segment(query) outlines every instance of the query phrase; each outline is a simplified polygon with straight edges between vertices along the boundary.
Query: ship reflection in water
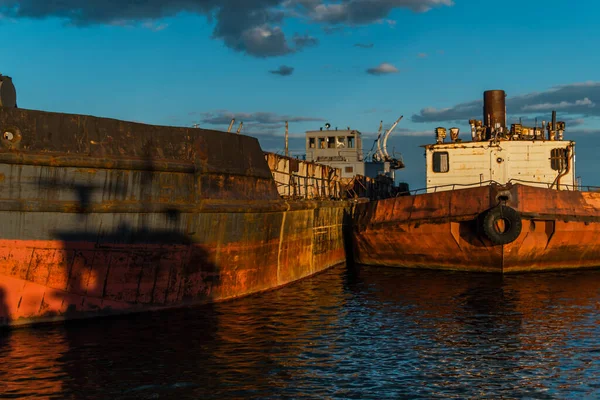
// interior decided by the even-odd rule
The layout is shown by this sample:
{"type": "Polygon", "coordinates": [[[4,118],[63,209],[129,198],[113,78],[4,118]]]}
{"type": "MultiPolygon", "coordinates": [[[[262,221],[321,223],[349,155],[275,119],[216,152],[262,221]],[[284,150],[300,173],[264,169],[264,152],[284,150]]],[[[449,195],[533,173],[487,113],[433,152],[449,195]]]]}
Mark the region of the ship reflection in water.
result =
{"type": "Polygon", "coordinates": [[[600,394],[600,315],[600,271],[592,271],[496,276],[362,267],[354,273],[340,267],[280,290],[213,306],[96,320],[74,321],[67,324],[0,332],[0,397],[109,398],[113,399],[196,398],[425,398],[446,397],[469,398],[597,398],[600,394]]]}

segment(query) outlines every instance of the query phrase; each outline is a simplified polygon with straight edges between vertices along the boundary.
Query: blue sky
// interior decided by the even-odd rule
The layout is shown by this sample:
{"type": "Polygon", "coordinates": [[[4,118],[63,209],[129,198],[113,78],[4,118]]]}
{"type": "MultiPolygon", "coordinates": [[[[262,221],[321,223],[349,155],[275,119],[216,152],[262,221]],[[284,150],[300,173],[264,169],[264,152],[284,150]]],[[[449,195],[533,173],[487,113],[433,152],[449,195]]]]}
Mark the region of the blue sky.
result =
{"type": "Polygon", "coordinates": [[[158,124],[226,129],[231,116],[244,123],[244,133],[258,137],[265,151],[282,151],[285,119],[290,121],[293,151],[302,152],[304,131],[324,125],[355,128],[367,134],[365,148],[382,119],[388,126],[401,115],[405,115],[388,145],[403,154],[408,167],[398,175],[415,188],[424,186],[424,160],[419,145],[433,142],[435,126],[457,126],[468,136],[468,118],[480,118],[480,100],[485,89],[505,89],[510,118],[548,118],[553,108],[567,124],[567,137],[577,140],[577,171],[585,184],[600,185],[600,179],[595,171],[600,129],[600,81],[598,77],[600,25],[595,22],[600,12],[600,3],[542,0],[492,2],[467,0],[247,0],[137,0],[61,0],[0,0],[1,73],[12,76],[18,91],[18,105],[23,108],[95,115],[158,124]]]}

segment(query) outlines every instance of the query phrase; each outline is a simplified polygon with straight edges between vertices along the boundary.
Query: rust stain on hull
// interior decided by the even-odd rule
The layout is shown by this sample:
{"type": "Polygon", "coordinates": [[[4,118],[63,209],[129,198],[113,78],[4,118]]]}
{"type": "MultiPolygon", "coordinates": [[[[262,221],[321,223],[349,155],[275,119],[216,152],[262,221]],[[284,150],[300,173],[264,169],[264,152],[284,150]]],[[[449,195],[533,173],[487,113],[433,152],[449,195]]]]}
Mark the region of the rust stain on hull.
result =
{"type": "Polygon", "coordinates": [[[198,129],[153,126],[101,118],[0,107],[0,128],[18,131],[19,143],[0,141],[0,325],[22,325],[40,322],[144,311],[221,301],[276,288],[317,273],[345,261],[342,225],[351,204],[345,201],[286,201],[281,198],[265,157],[256,139],[248,136],[198,129]]]}
{"type": "Polygon", "coordinates": [[[538,188],[518,184],[502,187],[497,185],[390,199],[357,206],[354,217],[355,226],[354,231],[355,261],[363,264],[412,268],[423,268],[504,273],[600,267],[600,194],[591,192],[569,192],[538,188]],[[504,204],[518,211],[522,224],[522,229],[514,241],[506,244],[496,244],[483,234],[481,215],[500,203],[504,204]]]}
{"type": "MultiPolygon", "coordinates": [[[[331,211],[335,214],[342,214],[345,208],[338,207],[329,209],[290,211],[282,228],[284,233],[280,238],[268,240],[261,232],[260,225],[256,225],[255,239],[227,243],[227,238],[210,244],[116,244],[99,246],[96,242],[69,242],[53,240],[0,240],[0,325],[18,325],[38,322],[134,312],[221,301],[276,288],[307,277],[345,261],[341,224],[338,215],[326,226],[313,226],[315,212],[331,211]],[[310,221],[299,227],[294,223],[299,220],[310,221]]],[[[227,223],[223,219],[218,225],[227,223]]]]}

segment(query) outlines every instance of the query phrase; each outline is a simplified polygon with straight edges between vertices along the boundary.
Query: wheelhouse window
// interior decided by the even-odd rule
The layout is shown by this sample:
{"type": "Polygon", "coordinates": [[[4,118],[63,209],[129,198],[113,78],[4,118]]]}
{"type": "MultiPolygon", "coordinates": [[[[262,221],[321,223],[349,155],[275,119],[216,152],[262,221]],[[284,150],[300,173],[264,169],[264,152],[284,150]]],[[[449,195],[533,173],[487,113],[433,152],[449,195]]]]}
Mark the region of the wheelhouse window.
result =
{"type": "Polygon", "coordinates": [[[350,136],[347,137],[348,148],[354,148],[354,137],[350,136]]]}
{"type": "Polygon", "coordinates": [[[568,161],[567,158],[567,152],[565,148],[556,148],[551,150],[551,155],[550,159],[551,163],[551,169],[558,171],[562,171],[566,169],[568,161]]]}
{"type": "Polygon", "coordinates": [[[433,172],[441,173],[445,173],[449,171],[449,157],[448,152],[434,152],[433,155],[433,172]]]}
{"type": "Polygon", "coordinates": [[[327,138],[328,144],[328,148],[335,148],[335,137],[329,137],[327,138]]]}
{"type": "Polygon", "coordinates": [[[313,148],[314,150],[315,146],[315,138],[309,138],[309,148],[313,148]]]}

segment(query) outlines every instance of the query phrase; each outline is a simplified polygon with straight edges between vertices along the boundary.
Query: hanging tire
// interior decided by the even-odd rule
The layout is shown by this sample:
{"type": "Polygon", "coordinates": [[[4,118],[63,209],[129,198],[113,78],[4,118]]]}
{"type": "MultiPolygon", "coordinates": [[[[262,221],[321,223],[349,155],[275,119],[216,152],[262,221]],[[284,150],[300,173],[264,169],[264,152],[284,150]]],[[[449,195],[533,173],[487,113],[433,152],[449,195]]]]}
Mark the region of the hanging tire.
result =
{"type": "Polygon", "coordinates": [[[517,239],[521,232],[522,228],[522,221],[517,211],[507,206],[501,205],[489,210],[484,216],[482,224],[483,231],[486,237],[495,244],[502,245],[510,243],[517,239]]]}

